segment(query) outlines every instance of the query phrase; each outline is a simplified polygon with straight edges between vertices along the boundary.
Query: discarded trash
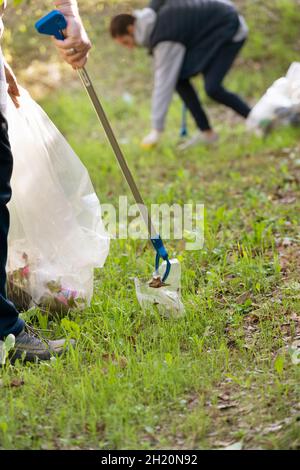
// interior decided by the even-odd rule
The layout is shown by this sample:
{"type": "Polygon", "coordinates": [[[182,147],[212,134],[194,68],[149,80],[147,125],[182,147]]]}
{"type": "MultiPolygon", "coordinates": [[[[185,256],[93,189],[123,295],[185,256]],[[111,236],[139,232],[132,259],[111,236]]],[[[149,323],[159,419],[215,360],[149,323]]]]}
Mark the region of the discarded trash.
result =
{"type": "MultiPolygon", "coordinates": [[[[170,274],[166,282],[162,284],[161,278],[155,278],[147,282],[143,282],[136,278],[135,280],[136,294],[141,307],[145,310],[152,306],[156,306],[161,314],[168,317],[178,318],[184,316],[184,306],[181,300],[181,286],[180,282],[181,278],[181,269],[179,261],[174,259],[170,260],[171,266],[170,274]]],[[[159,274],[162,276],[166,269],[166,264],[164,261],[160,267],[159,274]]]]}
{"type": "Polygon", "coordinates": [[[295,62],[290,67],[286,76],[279,79],[271,86],[252,110],[247,121],[247,126],[249,130],[259,133],[266,133],[279,125],[300,125],[300,63],[295,62]]]}
{"type": "Polygon", "coordinates": [[[34,305],[38,305],[56,313],[64,313],[73,308],[85,308],[89,303],[93,293],[93,269],[104,265],[109,249],[109,238],[104,229],[101,217],[101,207],[86,169],[63,137],[40,107],[33,101],[25,90],[21,90],[20,108],[16,109],[11,101],[8,102],[7,115],[9,126],[9,135],[14,157],[14,170],[12,179],[13,197],[10,204],[11,224],[9,239],[8,282],[9,298],[23,311],[34,305]]]}

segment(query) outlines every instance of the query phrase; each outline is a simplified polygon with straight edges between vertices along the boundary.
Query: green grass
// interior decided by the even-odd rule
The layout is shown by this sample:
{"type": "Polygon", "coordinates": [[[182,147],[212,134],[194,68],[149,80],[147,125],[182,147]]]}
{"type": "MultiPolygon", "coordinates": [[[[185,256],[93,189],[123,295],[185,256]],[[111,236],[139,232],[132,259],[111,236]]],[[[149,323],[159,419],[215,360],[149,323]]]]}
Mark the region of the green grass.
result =
{"type": "MultiPolygon", "coordinates": [[[[165,140],[156,150],[144,154],[139,148],[139,140],[149,129],[149,77],[144,91],[143,78],[147,77],[147,60],[139,51],[133,58],[125,53],[121,70],[119,50],[109,43],[105,49],[99,39],[90,67],[106,109],[119,137],[128,141],[123,147],[148,203],[201,201],[206,207],[205,245],[202,251],[186,252],[183,243],[168,242],[170,254],[179,258],[182,265],[183,300],[186,307],[186,317],[175,321],[161,318],[154,309],[146,314],[141,310],[136,300],[132,278],[149,276],[153,268],[153,252],[142,242],[114,240],[105,268],[96,273],[94,298],[91,307],[82,312],[73,312],[60,322],[38,315],[33,324],[51,329],[53,337],[63,335],[77,339],[77,347],[64,358],[47,364],[9,367],[0,370],[0,449],[85,449],[222,448],[236,442],[243,442],[243,448],[276,449],[300,449],[299,412],[299,366],[292,363],[289,347],[300,334],[299,235],[299,201],[300,161],[299,129],[283,129],[264,140],[245,134],[243,123],[206,101],[221,137],[220,145],[211,149],[195,149],[184,155],[178,153],[175,146],[180,119],[180,102],[174,99],[165,140]],[[135,101],[130,107],[121,98],[125,90],[133,93],[135,101]],[[288,237],[292,240],[288,247],[281,241],[288,237]]],[[[81,87],[68,90],[68,82],[62,82],[60,91],[47,96],[42,103],[58,127],[66,136],[88,168],[101,202],[117,203],[119,195],[128,194],[127,187],[81,87]]],[[[279,69],[283,72],[297,54],[282,61],[283,38],[275,33],[271,59],[261,51],[260,36],[253,32],[249,48],[230,78],[232,88],[238,89],[254,100],[277,75],[279,69]],[[262,67],[249,74],[257,60],[262,60],[262,67]]],[[[287,35],[293,30],[294,18],[288,1],[280,1],[272,11],[276,17],[277,7],[292,27],[283,28],[287,35]]],[[[254,26],[254,13],[249,11],[250,21],[254,26]]],[[[254,2],[243,2],[249,9],[254,2]]]]}

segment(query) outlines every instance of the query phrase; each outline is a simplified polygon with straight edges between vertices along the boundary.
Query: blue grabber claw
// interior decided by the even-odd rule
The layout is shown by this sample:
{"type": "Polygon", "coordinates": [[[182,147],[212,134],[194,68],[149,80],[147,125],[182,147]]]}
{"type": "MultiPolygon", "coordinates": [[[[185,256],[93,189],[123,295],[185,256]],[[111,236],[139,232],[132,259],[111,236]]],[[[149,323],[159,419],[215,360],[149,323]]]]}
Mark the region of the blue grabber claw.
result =
{"type": "Polygon", "coordinates": [[[163,242],[160,236],[159,235],[156,237],[151,239],[153,246],[156,251],[155,272],[155,275],[158,275],[159,271],[160,263],[160,259],[163,259],[167,264],[166,270],[163,276],[162,280],[163,284],[167,279],[170,273],[171,267],[171,262],[170,264],[168,253],[164,246],[163,242]]]}
{"type": "Polygon", "coordinates": [[[36,22],[35,26],[38,32],[42,34],[53,36],[59,40],[64,40],[64,36],[62,32],[67,26],[67,22],[64,16],[59,10],[54,10],[36,22]]]}

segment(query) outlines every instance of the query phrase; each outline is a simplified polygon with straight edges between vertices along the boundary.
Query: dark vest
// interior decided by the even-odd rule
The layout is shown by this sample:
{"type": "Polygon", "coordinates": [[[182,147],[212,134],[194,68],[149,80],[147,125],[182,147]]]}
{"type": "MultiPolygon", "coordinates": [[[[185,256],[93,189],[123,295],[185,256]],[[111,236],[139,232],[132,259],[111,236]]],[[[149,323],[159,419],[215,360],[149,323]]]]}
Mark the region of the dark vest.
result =
{"type": "Polygon", "coordinates": [[[180,79],[189,78],[203,72],[223,44],[232,40],[239,27],[239,18],[238,13],[233,5],[224,3],[218,0],[167,0],[158,12],[156,24],[150,39],[150,52],[160,43],[166,41],[178,42],[183,44],[186,48],[186,53],[182,69],[180,75],[180,79]]]}
{"type": "Polygon", "coordinates": [[[149,8],[153,9],[154,11],[158,12],[161,7],[165,4],[167,0],[151,0],[149,6],[149,8]]]}

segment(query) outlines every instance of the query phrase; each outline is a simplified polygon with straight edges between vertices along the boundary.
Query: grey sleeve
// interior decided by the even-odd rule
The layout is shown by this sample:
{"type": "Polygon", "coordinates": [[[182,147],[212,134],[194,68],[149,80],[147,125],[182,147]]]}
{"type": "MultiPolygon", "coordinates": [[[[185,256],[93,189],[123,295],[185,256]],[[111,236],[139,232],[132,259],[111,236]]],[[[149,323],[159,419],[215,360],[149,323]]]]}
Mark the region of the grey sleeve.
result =
{"type": "Polygon", "coordinates": [[[152,96],[152,123],[153,129],[161,131],[164,129],[165,120],[169,107],[178,79],[183,62],[186,50],[183,44],[171,42],[161,42],[154,50],[154,88],[152,96]]]}

